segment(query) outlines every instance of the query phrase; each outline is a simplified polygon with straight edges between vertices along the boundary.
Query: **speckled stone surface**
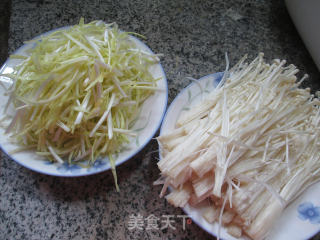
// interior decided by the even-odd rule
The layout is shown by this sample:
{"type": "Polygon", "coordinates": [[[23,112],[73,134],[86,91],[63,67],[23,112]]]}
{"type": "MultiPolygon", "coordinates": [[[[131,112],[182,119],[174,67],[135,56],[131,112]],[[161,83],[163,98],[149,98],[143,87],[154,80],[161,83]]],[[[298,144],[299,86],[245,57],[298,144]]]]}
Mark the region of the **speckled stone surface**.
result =
{"type": "MultiPolygon", "coordinates": [[[[146,42],[154,52],[163,53],[162,63],[169,81],[169,104],[180,90],[191,82],[184,77],[189,76],[196,78],[224,69],[224,53],[228,51],[231,63],[235,62],[247,52],[251,58],[259,52],[264,52],[267,59],[280,58],[296,64],[302,71],[308,73],[311,77],[303,84],[315,91],[320,89],[320,74],[303,44],[293,25],[282,1],[274,0],[239,1],[233,0],[228,1],[182,0],[149,1],[145,0],[132,1],[74,0],[67,1],[61,0],[12,0],[8,45],[10,54],[25,41],[51,29],[77,23],[82,15],[88,21],[99,19],[109,22],[117,22],[121,29],[140,33],[148,37],[146,42]]],[[[151,184],[160,176],[156,165],[157,159],[157,143],[153,140],[140,153],[124,164],[117,168],[119,184],[121,192],[117,193],[114,187],[111,171],[93,176],[77,178],[60,178],[38,174],[22,167],[9,159],[2,152],[0,160],[0,239],[165,239],[215,239],[193,223],[189,224],[183,230],[182,219],[175,216],[183,214],[181,210],[173,207],[158,197],[161,187],[151,184]],[[152,214],[162,220],[164,215],[174,215],[176,229],[150,230],[129,230],[129,222],[131,214],[136,215],[140,214],[144,219],[152,214]]],[[[320,239],[319,235],[312,239],[320,239]]]]}

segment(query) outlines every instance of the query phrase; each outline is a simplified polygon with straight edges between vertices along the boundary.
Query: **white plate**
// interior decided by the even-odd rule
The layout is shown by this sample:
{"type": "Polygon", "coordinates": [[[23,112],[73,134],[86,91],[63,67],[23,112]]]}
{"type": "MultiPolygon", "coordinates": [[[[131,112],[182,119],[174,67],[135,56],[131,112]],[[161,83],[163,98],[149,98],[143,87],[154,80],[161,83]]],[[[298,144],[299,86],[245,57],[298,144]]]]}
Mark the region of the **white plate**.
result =
{"type": "MultiPolygon", "coordinates": [[[[308,239],[320,231],[320,183],[317,183],[308,189],[298,198],[286,208],[280,219],[275,223],[273,228],[270,233],[269,239],[276,240],[282,240],[286,239],[295,240],[308,239]]],[[[188,108],[191,105],[201,100],[208,92],[203,89],[210,90],[217,86],[223,75],[223,73],[215,73],[199,79],[198,84],[192,83],[178,94],[169,107],[163,121],[160,131],[160,135],[168,133],[175,128],[175,124],[181,112],[188,108]]],[[[217,236],[218,230],[218,224],[208,224],[202,216],[199,210],[188,205],[183,210],[192,218],[195,223],[212,235],[217,236]]],[[[224,228],[221,228],[220,238],[227,240],[237,240],[228,234],[224,228]]]]}
{"type": "MultiPolygon", "coordinates": [[[[160,63],[153,66],[149,70],[152,74],[154,78],[159,78],[157,85],[161,90],[157,91],[144,102],[139,119],[133,127],[133,129],[137,129],[144,127],[139,133],[137,138],[132,138],[130,143],[124,147],[127,148],[116,156],[116,166],[128,160],[142,149],[152,138],[158,129],[162,121],[167,105],[168,93],[167,80],[163,69],[160,63]]],[[[11,144],[8,140],[8,136],[4,134],[4,129],[0,127],[0,143],[1,149],[15,161],[25,167],[40,173],[57,176],[70,177],[89,175],[101,172],[110,169],[109,160],[106,158],[96,160],[93,166],[89,168],[84,168],[79,165],[74,164],[70,165],[66,163],[64,164],[54,164],[45,159],[40,157],[33,152],[35,151],[25,151],[11,155],[7,154],[18,146],[11,144]]],[[[12,67],[19,63],[19,60],[14,60],[8,59],[0,70],[0,73],[12,73],[12,67]]],[[[137,48],[153,54],[152,50],[138,39],[132,36],[129,37],[136,43],[137,48]]],[[[3,114],[3,110],[8,98],[4,94],[4,90],[0,85],[0,114],[3,114]]],[[[24,45],[17,50],[14,54],[24,55],[26,50],[32,48],[35,43],[30,43],[24,45]]],[[[42,34],[46,35],[52,32],[52,31],[42,34]]],[[[6,78],[1,77],[3,81],[6,78]]],[[[56,31],[61,29],[56,29],[56,31]]]]}

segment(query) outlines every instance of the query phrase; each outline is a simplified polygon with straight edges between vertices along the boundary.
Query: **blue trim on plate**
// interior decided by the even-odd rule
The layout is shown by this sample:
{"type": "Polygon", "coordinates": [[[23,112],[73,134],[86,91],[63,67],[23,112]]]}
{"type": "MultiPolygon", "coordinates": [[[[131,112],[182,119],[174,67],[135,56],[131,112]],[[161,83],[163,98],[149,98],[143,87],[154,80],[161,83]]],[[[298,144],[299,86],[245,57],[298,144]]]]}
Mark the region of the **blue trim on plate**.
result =
{"type": "MultiPolygon", "coordinates": [[[[298,205],[297,210],[298,214],[298,218],[302,220],[303,221],[308,221],[312,224],[319,224],[320,222],[320,217],[319,213],[320,209],[320,206],[314,206],[313,203],[309,202],[303,202],[298,205]],[[312,214],[311,215],[309,211],[311,211],[312,214]]],[[[320,230],[315,230],[317,231],[310,236],[306,238],[309,239],[310,239],[320,232],[320,230]]]]}
{"type": "Polygon", "coordinates": [[[311,224],[320,224],[320,206],[317,206],[315,205],[311,202],[304,202],[300,204],[297,209],[298,214],[298,218],[302,220],[303,221],[310,221],[311,224]]]}
{"type": "MultiPolygon", "coordinates": [[[[158,122],[155,126],[154,130],[150,136],[143,144],[139,146],[135,152],[131,154],[126,158],[120,161],[116,162],[116,166],[117,166],[127,161],[140,152],[150,141],[154,136],[160,127],[165,115],[168,102],[168,84],[165,72],[160,62],[159,63],[160,70],[163,76],[163,80],[165,83],[165,87],[166,95],[163,103],[163,107],[162,114],[158,122]]],[[[76,173],[71,175],[59,174],[45,172],[26,165],[7,153],[0,144],[0,149],[10,158],[20,165],[35,172],[51,176],[64,177],[76,177],[87,176],[100,173],[111,169],[110,165],[104,169],[100,169],[96,171],[88,171],[81,173],[76,173]]],[[[45,36],[53,32],[72,27],[70,26],[63,27],[51,30],[33,38],[32,40],[36,40],[41,38],[41,36],[45,36]]],[[[154,54],[152,50],[143,42],[135,36],[128,35],[140,43],[150,51],[150,53],[154,54]]],[[[16,53],[24,50],[28,46],[25,43],[11,54],[16,54],[16,53]]],[[[3,65],[0,70],[1,73],[7,66],[10,58],[8,58],[3,65]]]]}

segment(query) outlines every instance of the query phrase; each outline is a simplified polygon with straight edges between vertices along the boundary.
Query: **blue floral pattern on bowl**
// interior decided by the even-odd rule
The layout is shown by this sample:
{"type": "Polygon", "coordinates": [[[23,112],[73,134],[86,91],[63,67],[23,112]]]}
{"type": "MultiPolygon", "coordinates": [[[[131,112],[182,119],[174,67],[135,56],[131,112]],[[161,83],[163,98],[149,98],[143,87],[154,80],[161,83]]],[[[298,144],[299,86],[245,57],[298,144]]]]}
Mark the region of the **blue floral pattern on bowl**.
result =
{"type": "Polygon", "coordinates": [[[107,162],[102,159],[97,159],[91,167],[86,170],[89,172],[96,171],[101,169],[104,168],[107,163],[107,162]]]}
{"type": "Polygon", "coordinates": [[[44,161],[43,163],[46,165],[52,165],[56,166],[57,171],[61,173],[77,173],[83,169],[87,169],[87,172],[95,172],[106,168],[108,163],[108,158],[103,158],[105,159],[98,159],[90,166],[88,161],[86,161],[78,163],[68,163],[66,162],[62,164],[55,164],[54,162],[50,161],[44,161]]]}
{"type": "Polygon", "coordinates": [[[315,206],[310,202],[305,202],[301,204],[300,204],[297,209],[299,215],[297,216],[302,220],[308,220],[313,224],[320,224],[320,206],[315,206]]]}
{"type": "Polygon", "coordinates": [[[58,165],[57,170],[57,171],[65,173],[69,172],[74,173],[79,172],[82,168],[82,167],[76,164],[70,164],[66,162],[60,165],[58,165]]]}
{"type": "Polygon", "coordinates": [[[46,165],[53,165],[55,163],[52,161],[46,160],[42,162],[46,165]]]}

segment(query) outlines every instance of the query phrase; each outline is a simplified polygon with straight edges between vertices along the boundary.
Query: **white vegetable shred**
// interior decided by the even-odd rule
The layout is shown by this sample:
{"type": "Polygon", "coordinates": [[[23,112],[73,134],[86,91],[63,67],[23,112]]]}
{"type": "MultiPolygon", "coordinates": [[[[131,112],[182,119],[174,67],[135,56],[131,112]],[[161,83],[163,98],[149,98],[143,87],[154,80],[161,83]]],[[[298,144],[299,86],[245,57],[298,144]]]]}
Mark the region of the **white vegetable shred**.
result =
{"type": "MultiPolygon", "coordinates": [[[[264,239],[270,230],[275,219],[279,217],[287,205],[312,184],[320,180],[320,143],[319,139],[320,131],[320,101],[310,93],[310,89],[303,89],[298,87],[305,78],[298,82],[296,75],[298,69],[293,65],[285,65],[286,61],[274,60],[271,65],[264,61],[263,54],[259,54],[251,63],[247,63],[245,57],[224,75],[223,83],[219,84],[209,95],[198,104],[191,106],[189,110],[182,112],[176,124],[176,129],[171,133],[158,137],[159,144],[163,158],[157,163],[162,176],[173,190],[166,199],[175,206],[184,207],[187,203],[194,206],[204,202],[208,203],[206,208],[210,207],[221,213],[215,219],[220,225],[230,229],[229,233],[233,234],[238,237],[243,234],[253,239],[264,239]],[[228,221],[224,220],[228,216],[228,221]]],[[[214,219],[205,215],[205,219],[214,219]]]]}

